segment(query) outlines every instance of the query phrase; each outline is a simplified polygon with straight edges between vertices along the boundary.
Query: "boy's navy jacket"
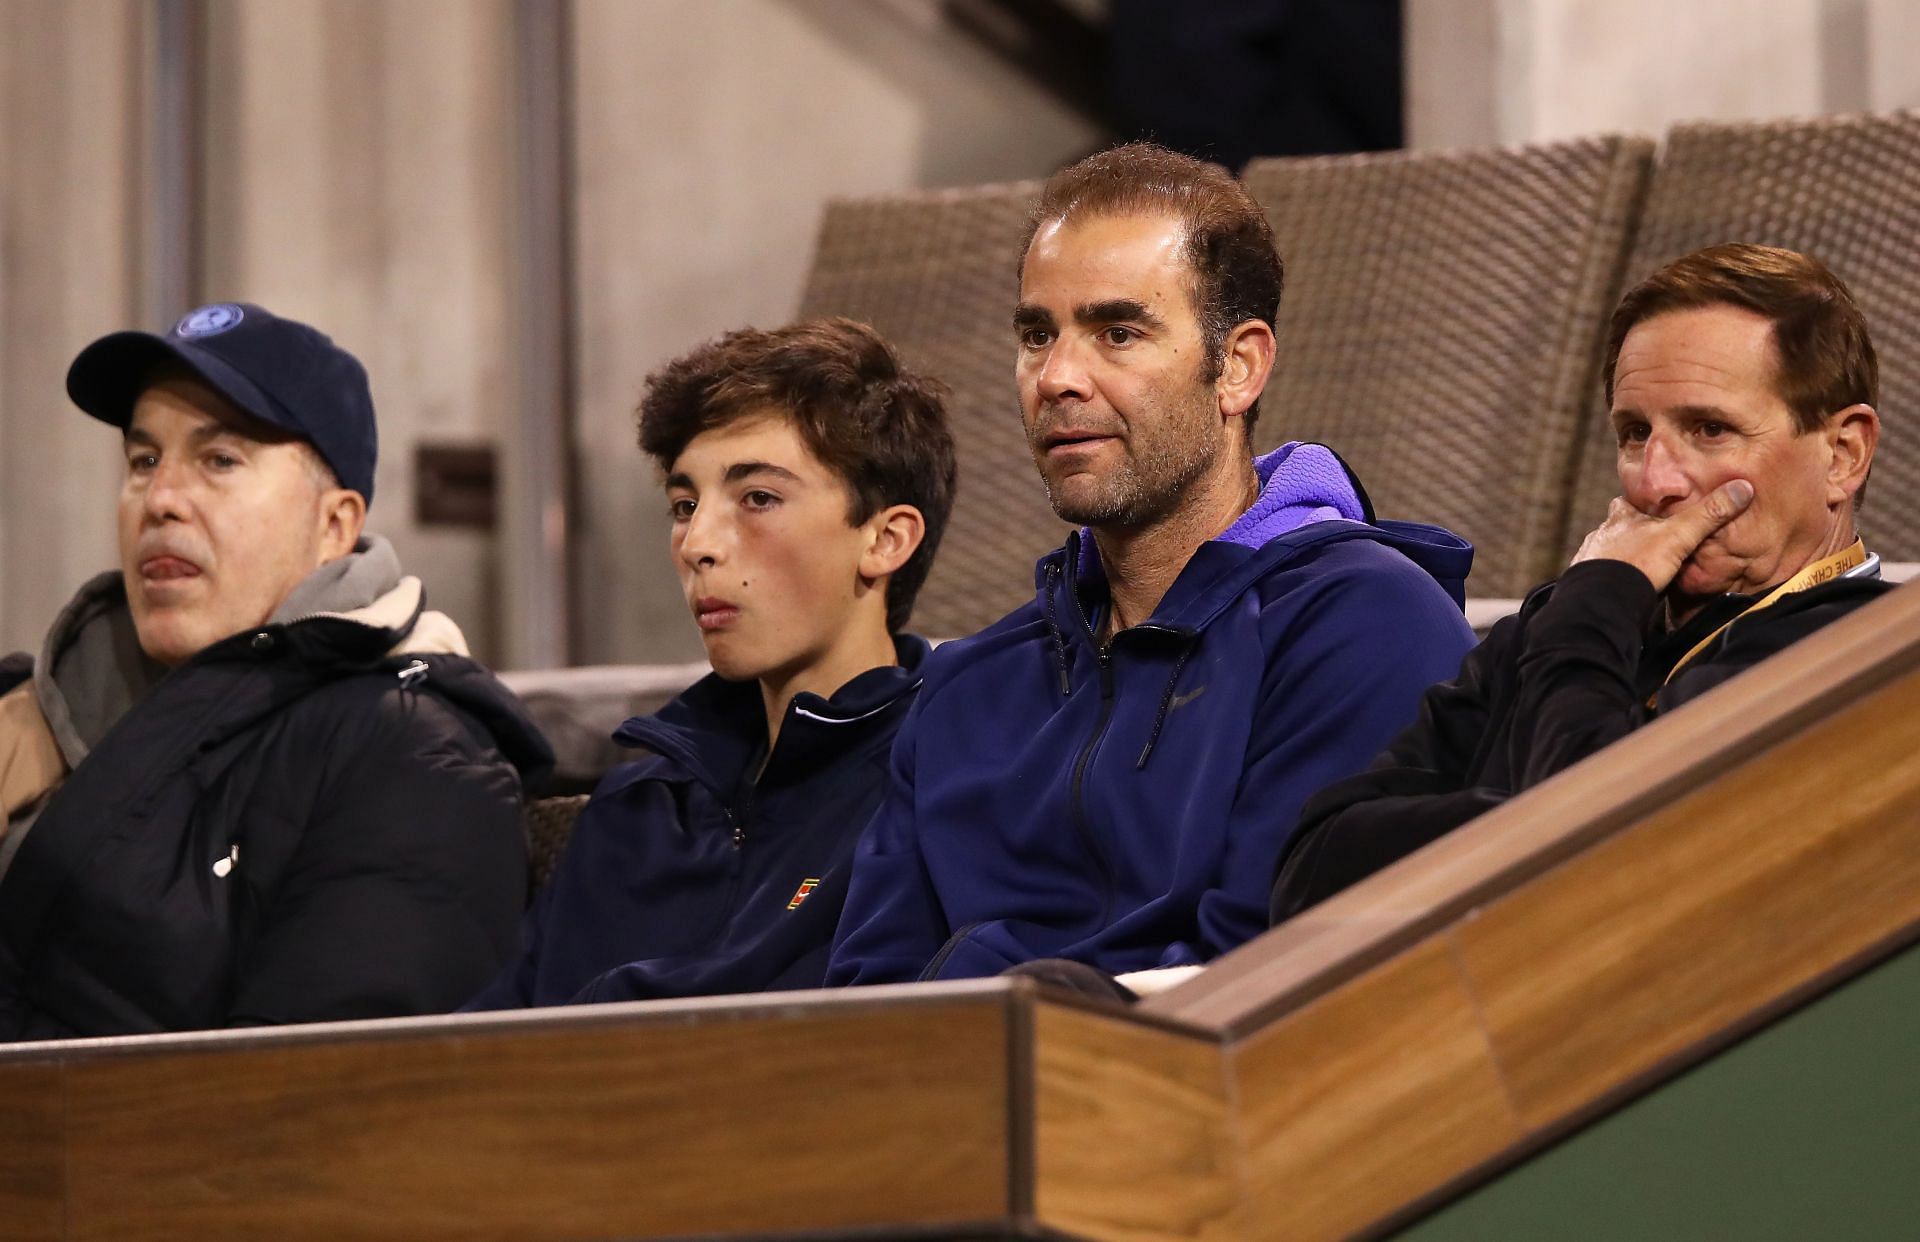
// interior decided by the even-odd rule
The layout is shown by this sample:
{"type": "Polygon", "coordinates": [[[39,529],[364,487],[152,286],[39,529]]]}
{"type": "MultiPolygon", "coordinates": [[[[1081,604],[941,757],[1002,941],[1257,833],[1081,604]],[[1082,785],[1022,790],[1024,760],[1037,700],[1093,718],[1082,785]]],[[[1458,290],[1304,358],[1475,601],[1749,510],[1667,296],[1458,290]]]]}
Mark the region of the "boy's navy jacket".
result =
{"type": "Polygon", "coordinates": [[[1149,620],[1118,633],[1104,653],[1095,638],[1109,598],[1095,545],[1083,531],[1037,564],[1037,599],[972,638],[945,645],[928,660],[925,684],[894,747],[889,795],[863,837],[827,982],[853,984],[990,975],[1035,957],[1067,957],[1113,972],[1204,962],[1265,930],[1273,867],[1307,797],[1320,787],[1362,769],[1413,716],[1423,690],[1453,674],[1474,639],[1460,611],[1472,547],[1439,527],[1374,521],[1356,481],[1328,448],[1290,443],[1257,461],[1263,492],[1233,527],[1198,548],[1149,620]]]}
{"type": "Polygon", "coordinates": [[[755,780],[767,738],[759,684],[705,677],[653,716],[630,719],[614,734],[619,743],[653,752],[608,773],[582,812],[553,878],[523,920],[518,958],[464,1008],[478,1010],[819,987],[846,890],[854,842],[886,790],[888,749],[918,688],[928,645],[916,636],[896,635],[898,665],[868,669],[826,699],[803,692],[788,706],[775,747],[755,780]]]}

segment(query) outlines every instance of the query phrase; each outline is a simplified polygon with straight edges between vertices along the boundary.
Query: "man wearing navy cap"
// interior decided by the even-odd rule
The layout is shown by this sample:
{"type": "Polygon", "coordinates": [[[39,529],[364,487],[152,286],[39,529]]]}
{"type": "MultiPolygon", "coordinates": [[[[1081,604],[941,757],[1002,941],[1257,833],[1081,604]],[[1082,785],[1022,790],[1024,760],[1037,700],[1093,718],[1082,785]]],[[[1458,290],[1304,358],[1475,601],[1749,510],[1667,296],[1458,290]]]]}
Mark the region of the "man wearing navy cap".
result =
{"type": "Polygon", "coordinates": [[[92,343],[70,367],[67,391],[81,410],[121,430],[127,466],[117,508],[120,569],[89,581],[53,625],[37,661],[8,660],[0,686],[0,1040],[116,1034],[450,1010],[495,971],[512,946],[525,885],[521,790],[543,775],[551,754],[514,697],[468,655],[457,626],[424,608],[420,580],[402,575],[391,544],[362,534],[378,457],[374,410],[364,369],[321,332],[247,303],[222,303],[194,310],[165,335],[122,331],[92,343]]]}

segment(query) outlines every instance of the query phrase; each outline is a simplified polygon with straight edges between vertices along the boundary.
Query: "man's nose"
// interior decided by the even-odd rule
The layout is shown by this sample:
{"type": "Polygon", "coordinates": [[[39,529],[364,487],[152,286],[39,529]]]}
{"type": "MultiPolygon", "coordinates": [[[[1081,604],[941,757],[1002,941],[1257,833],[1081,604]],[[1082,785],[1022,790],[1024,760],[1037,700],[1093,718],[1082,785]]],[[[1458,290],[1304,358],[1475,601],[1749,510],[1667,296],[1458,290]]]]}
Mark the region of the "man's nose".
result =
{"type": "Polygon", "coordinates": [[[191,508],[191,476],[187,466],[163,461],[157,464],[147,477],[143,495],[143,514],[146,520],[153,523],[176,520],[184,520],[191,508]]]}
{"type": "Polygon", "coordinates": [[[1082,352],[1068,339],[1062,338],[1053,343],[1040,363],[1037,384],[1038,395],[1045,401],[1052,402],[1068,399],[1088,399],[1091,395],[1091,382],[1082,352]]]}
{"type": "Polygon", "coordinates": [[[1631,504],[1643,512],[1658,515],[1690,498],[1693,490],[1693,483],[1681,450],[1666,435],[1655,433],[1645,441],[1636,460],[1622,466],[1623,493],[1631,504]]]}

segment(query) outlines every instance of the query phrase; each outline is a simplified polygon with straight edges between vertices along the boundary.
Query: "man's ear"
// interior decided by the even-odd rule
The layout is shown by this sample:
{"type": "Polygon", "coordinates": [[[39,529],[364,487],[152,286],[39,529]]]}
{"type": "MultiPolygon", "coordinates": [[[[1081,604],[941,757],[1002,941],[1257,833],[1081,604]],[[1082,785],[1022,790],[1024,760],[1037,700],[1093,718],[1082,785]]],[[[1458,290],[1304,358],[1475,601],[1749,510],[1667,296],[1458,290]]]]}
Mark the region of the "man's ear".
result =
{"type": "Polygon", "coordinates": [[[1829,419],[1826,432],[1832,454],[1828,471],[1829,503],[1835,505],[1850,503],[1865,483],[1879,439],[1880,421],[1875,410],[1866,404],[1856,404],[1840,411],[1829,419]]]}
{"type": "Polygon", "coordinates": [[[859,563],[859,572],[863,578],[873,580],[895,573],[909,560],[924,538],[926,526],[924,517],[915,506],[900,504],[878,510],[862,527],[867,533],[867,542],[859,563]]]}
{"type": "Polygon", "coordinates": [[[1221,373],[1215,385],[1219,397],[1221,414],[1230,417],[1237,417],[1246,413],[1260,396],[1269,378],[1275,357],[1275,339],[1272,327],[1259,320],[1247,320],[1230,331],[1224,341],[1221,373]]]}
{"type": "Polygon", "coordinates": [[[320,563],[324,564],[352,552],[362,532],[366,514],[366,501],[359,492],[343,488],[328,488],[321,493],[319,514],[320,530],[320,563]]]}

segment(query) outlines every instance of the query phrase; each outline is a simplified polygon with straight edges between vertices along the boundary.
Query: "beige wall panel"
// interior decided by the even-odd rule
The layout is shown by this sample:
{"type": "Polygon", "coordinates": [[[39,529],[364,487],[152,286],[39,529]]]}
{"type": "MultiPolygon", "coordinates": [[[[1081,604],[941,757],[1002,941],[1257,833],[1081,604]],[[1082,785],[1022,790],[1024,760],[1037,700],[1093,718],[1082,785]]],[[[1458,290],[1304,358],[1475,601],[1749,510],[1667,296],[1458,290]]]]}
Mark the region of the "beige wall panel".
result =
{"type": "Polygon", "coordinates": [[[1504,0],[1409,0],[1407,18],[1408,145],[1428,149],[1544,141],[1601,132],[1660,133],[1678,121],[1778,118],[1920,104],[1920,85],[1908,66],[1920,31],[1920,11],[1908,0],[1504,0]]]}
{"type": "Polygon", "coordinates": [[[47,624],[83,578],[115,564],[114,507],[121,465],[114,432],[78,413],[66,399],[63,379],[68,362],[93,337],[131,325],[136,300],[133,210],[141,7],[132,0],[69,4],[54,0],[10,0],[0,7],[0,301],[0,650],[37,649],[47,624]]]}
{"type": "Polygon", "coordinates": [[[695,0],[580,0],[575,11],[577,210],[577,438],[581,468],[579,662],[685,660],[702,654],[666,553],[667,524],[653,469],[637,453],[632,413],[647,372],[703,339],[736,326],[785,322],[798,304],[821,207],[827,197],[1041,175],[1101,141],[1091,127],[941,23],[937,5],[881,0],[732,0],[724,5],[695,0]]]}
{"type": "Polygon", "coordinates": [[[483,659],[495,653],[493,538],[476,530],[420,527],[413,520],[412,468],[415,446],[423,442],[475,443],[497,439],[513,414],[511,272],[511,10],[507,0],[278,0],[270,4],[215,0],[209,11],[204,293],[208,299],[250,300],[317,325],[358,356],[368,368],[380,420],[381,454],[369,529],[392,538],[408,570],[426,580],[429,604],[454,615],[483,659]]]}
{"type": "Polygon", "coordinates": [[[1605,130],[1659,133],[1675,120],[1730,119],[1807,115],[1823,111],[1820,54],[1822,0],[1605,0],[1559,0],[1532,5],[1533,39],[1525,96],[1531,103],[1526,140],[1549,140],[1605,130]]]}
{"type": "Polygon", "coordinates": [[[1915,57],[1920,51],[1920,5],[1910,0],[1850,0],[1865,11],[1865,42],[1868,60],[1866,108],[1877,111],[1920,107],[1920,73],[1915,72],[1915,57]]]}

